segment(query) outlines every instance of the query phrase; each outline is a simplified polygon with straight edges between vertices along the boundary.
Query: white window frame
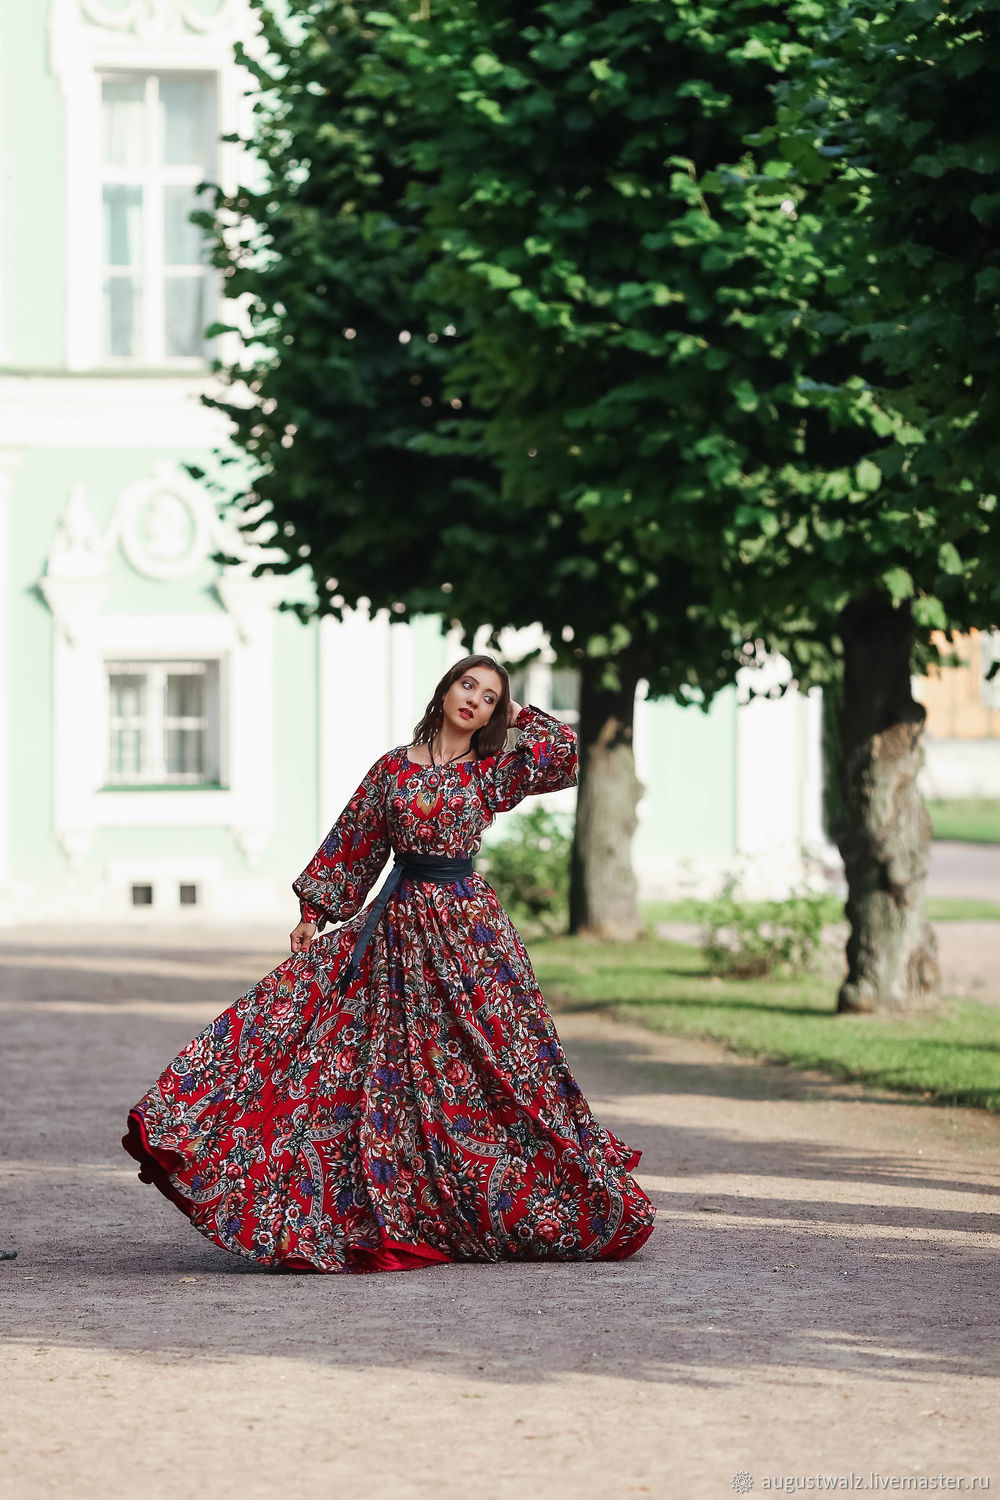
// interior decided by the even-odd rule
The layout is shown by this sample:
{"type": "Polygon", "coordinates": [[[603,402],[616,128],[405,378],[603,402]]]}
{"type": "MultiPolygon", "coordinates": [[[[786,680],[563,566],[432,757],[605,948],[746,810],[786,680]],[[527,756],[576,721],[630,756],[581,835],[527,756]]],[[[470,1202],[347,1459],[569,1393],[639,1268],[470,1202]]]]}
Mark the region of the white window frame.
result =
{"type": "Polygon", "coordinates": [[[206,287],[204,326],[213,321],[219,298],[219,277],[204,263],[198,266],[168,266],[165,260],[165,198],[167,187],[195,187],[204,180],[213,180],[217,172],[218,144],[213,144],[213,161],[205,167],[166,164],[163,160],[162,113],[159,107],[159,85],[164,78],[195,79],[211,84],[217,135],[219,79],[214,71],[187,72],[159,69],[153,72],[121,69],[101,71],[97,79],[102,91],[102,147],[97,190],[101,200],[102,225],[100,285],[103,330],[106,304],[105,283],[112,279],[137,279],[141,312],[138,321],[138,351],[132,355],[114,355],[105,345],[102,331],[101,365],[111,368],[205,369],[210,353],[208,342],[200,353],[189,357],[166,353],[166,285],[168,276],[201,280],[206,287]],[[144,160],[141,165],[118,165],[103,161],[103,83],[134,80],[143,81],[144,160]],[[103,191],[106,186],[138,187],[141,194],[141,241],[136,266],[114,266],[106,259],[103,229],[103,191]]]}
{"type": "MultiPolygon", "coordinates": [[[[108,368],[124,374],[150,367],[140,359],[105,356],[103,350],[104,297],[103,293],[102,118],[101,78],[105,75],[125,72],[147,74],[212,74],[215,78],[219,135],[247,136],[252,128],[252,76],[233,60],[236,40],[252,45],[256,24],[246,0],[227,0],[213,15],[203,15],[178,0],[168,0],[156,25],[146,25],[146,6],[106,12],[93,0],[51,0],[50,32],[52,68],[61,85],[65,108],[67,220],[66,258],[67,280],[66,365],[72,372],[108,368]]],[[[240,152],[236,143],[218,143],[216,179],[226,192],[235,191],[240,175],[240,152]]],[[[151,367],[179,374],[205,371],[207,362],[177,357],[151,367]]],[[[236,356],[235,335],[220,338],[218,353],[224,361],[236,356]]],[[[209,299],[207,326],[214,310],[209,299]]]]}
{"type": "Polygon", "coordinates": [[[225,789],[221,757],[219,702],[225,663],[223,658],[204,655],[195,660],[133,658],[118,656],[106,658],[104,667],[106,713],[105,720],[107,755],[104,790],[170,788],[225,789]],[[166,767],[166,733],[171,724],[165,708],[168,675],[202,675],[205,680],[204,712],[197,722],[180,726],[201,728],[205,737],[205,770],[201,773],[170,773],[166,767]],[[111,739],[113,728],[110,695],[110,681],[113,674],[143,675],[147,684],[147,703],[143,723],[148,743],[148,768],[133,775],[114,775],[111,766],[111,739]]]}
{"type": "Polygon", "coordinates": [[[65,619],[56,629],[54,644],[54,821],[56,834],[73,864],[85,856],[98,829],[170,826],[229,827],[252,867],[274,829],[274,600],[265,587],[243,613],[148,615],[87,613],[65,619]],[[162,787],[108,786],[104,780],[107,760],[107,661],[196,659],[225,658],[227,671],[220,673],[220,761],[226,780],[220,788],[185,785],[162,787]]]}

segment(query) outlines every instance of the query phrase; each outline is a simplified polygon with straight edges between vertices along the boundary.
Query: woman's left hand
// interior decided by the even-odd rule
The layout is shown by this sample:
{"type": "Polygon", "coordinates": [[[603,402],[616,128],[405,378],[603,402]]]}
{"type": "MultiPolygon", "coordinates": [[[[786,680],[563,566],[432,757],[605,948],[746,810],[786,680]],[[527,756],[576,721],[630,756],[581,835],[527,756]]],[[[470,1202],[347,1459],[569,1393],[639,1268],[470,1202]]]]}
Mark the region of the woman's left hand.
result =
{"type": "Polygon", "coordinates": [[[316,935],[316,924],[303,921],[300,921],[290,934],[290,947],[293,954],[307,951],[316,935]]]}
{"type": "Polygon", "coordinates": [[[512,727],[515,723],[522,709],[522,705],[511,699],[508,708],[508,717],[507,721],[508,727],[512,727]]]}

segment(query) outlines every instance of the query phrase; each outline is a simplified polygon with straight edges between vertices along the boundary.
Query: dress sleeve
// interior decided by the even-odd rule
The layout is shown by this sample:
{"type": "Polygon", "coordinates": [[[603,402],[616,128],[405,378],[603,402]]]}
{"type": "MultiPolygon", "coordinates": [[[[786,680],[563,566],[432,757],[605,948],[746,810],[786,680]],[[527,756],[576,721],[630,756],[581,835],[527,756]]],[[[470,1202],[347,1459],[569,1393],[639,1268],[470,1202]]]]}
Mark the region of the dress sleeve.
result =
{"type": "Polygon", "coordinates": [[[490,812],[496,813],[515,807],[526,795],[548,792],[576,785],[577,775],[577,736],[572,728],[532,705],[525,705],[515,721],[518,732],[515,748],[497,757],[494,765],[485,771],[483,782],[484,803],[490,812]]]}
{"type": "Polygon", "coordinates": [[[384,756],[368,772],[308,865],[291,885],[300,900],[301,920],[315,923],[320,931],[328,921],[339,922],[347,920],[359,911],[388,858],[390,847],[385,801],[384,756]]]}

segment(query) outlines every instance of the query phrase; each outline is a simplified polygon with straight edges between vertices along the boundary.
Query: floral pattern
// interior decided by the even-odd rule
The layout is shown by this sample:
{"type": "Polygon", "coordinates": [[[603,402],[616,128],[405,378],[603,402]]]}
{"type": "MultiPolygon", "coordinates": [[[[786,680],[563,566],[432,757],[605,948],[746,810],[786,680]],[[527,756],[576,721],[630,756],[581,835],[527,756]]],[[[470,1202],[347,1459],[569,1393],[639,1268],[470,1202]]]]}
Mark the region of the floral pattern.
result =
{"type": "Polygon", "coordinates": [[[337,985],[365,919],[363,905],[392,851],[413,850],[446,856],[474,855],[493,818],[527,796],[575,784],[577,757],[574,731],[532,705],[519,713],[514,750],[448,767],[421,767],[399,746],[377,760],[294,886],[303,918],[318,923],[311,949],[289,957],[193,1038],[131,1112],[123,1145],[140,1163],[140,1179],[155,1183],[215,1244],[271,1268],[335,1273],[406,1269],[447,1261],[625,1258],[638,1250],[653,1229],[655,1209],[630,1174],[642,1155],[597,1122],[573,1077],[520,937],[489,884],[478,873],[442,886],[404,876],[382,913],[352,983],[337,985]]]}

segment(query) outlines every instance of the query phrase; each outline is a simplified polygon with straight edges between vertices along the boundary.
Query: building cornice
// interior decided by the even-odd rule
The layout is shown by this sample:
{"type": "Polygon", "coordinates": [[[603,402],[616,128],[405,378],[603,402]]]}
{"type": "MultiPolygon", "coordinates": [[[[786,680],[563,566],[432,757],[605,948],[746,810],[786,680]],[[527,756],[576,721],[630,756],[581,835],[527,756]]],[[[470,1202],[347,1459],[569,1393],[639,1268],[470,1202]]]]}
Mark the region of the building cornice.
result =
{"type": "Polygon", "coordinates": [[[85,448],[89,449],[178,448],[203,450],[224,444],[230,428],[224,416],[200,403],[202,394],[219,394],[219,384],[212,376],[113,376],[86,374],[0,374],[0,448],[21,449],[85,448]]]}

